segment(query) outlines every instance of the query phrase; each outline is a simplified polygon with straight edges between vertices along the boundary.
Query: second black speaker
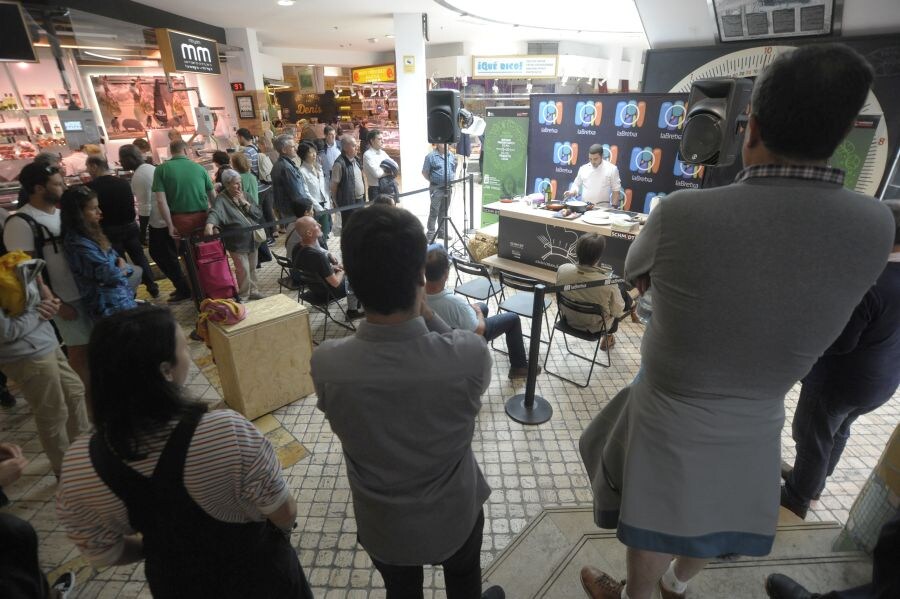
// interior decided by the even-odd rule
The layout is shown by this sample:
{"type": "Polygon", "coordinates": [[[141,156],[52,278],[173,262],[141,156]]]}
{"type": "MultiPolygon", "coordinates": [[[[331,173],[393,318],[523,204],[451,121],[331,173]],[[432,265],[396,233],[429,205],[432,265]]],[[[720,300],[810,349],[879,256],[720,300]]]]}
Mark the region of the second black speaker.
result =
{"type": "Polygon", "coordinates": [[[427,92],[427,134],[429,143],[456,143],[459,138],[459,131],[458,116],[460,105],[460,98],[458,90],[444,89],[435,89],[427,92]]]}

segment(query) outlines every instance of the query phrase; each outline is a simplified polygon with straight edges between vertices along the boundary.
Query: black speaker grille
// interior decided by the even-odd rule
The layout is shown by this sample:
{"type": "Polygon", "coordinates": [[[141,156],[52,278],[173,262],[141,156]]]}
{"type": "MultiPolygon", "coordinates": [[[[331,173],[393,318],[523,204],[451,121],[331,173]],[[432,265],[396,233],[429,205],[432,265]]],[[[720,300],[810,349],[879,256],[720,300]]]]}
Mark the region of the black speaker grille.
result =
{"type": "Polygon", "coordinates": [[[680,148],[682,160],[692,163],[715,163],[723,137],[721,126],[721,120],[713,115],[701,113],[690,117],[685,124],[680,148]]]}

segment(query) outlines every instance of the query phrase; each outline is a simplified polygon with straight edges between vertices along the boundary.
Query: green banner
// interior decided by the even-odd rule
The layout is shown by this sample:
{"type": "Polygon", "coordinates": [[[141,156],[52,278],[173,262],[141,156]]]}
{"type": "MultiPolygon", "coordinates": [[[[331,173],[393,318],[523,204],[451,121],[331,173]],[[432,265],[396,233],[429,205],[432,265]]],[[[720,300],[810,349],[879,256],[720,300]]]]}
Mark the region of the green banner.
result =
{"type": "MultiPolygon", "coordinates": [[[[485,142],[482,151],[485,152],[483,167],[482,203],[487,204],[506,198],[524,195],[526,187],[526,164],[529,120],[527,116],[491,116],[492,109],[488,109],[488,115],[486,119],[485,142]]],[[[483,213],[481,218],[482,226],[497,222],[498,216],[483,213]]]]}

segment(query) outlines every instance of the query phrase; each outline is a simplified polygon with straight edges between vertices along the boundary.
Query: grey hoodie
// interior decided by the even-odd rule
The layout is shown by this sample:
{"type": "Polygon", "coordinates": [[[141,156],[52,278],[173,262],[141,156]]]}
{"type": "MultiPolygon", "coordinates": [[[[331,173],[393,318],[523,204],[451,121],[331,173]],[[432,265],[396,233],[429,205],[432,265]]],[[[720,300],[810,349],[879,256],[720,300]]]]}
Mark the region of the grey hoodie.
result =
{"type": "Polygon", "coordinates": [[[0,365],[25,359],[40,357],[54,350],[59,345],[50,322],[40,318],[36,310],[31,308],[18,317],[11,317],[0,309],[0,365]]]}

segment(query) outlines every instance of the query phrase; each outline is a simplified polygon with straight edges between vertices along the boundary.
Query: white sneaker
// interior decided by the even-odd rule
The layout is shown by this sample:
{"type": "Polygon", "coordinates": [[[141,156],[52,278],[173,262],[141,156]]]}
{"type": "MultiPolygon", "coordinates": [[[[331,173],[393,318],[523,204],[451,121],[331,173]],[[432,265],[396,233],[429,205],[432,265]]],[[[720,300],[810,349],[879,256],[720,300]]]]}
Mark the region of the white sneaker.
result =
{"type": "Polygon", "coordinates": [[[56,597],[59,599],[66,599],[74,589],[76,580],[74,572],[65,572],[57,578],[51,586],[51,590],[56,592],[56,597]]]}

